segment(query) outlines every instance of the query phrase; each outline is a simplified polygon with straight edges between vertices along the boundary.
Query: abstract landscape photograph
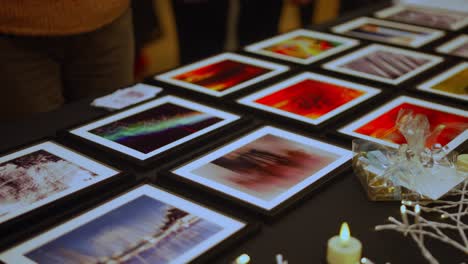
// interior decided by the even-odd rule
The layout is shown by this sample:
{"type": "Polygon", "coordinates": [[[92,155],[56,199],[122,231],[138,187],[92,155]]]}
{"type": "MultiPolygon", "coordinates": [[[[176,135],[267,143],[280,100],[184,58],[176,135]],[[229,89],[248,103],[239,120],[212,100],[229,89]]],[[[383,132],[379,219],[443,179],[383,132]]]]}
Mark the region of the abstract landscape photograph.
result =
{"type": "Polygon", "coordinates": [[[376,19],[365,17],[361,17],[334,27],[333,26],[332,31],[337,33],[344,34],[349,36],[399,45],[413,47],[419,47],[443,36],[444,35],[443,31],[422,27],[399,23],[376,19]]]}
{"type": "Polygon", "coordinates": [[[178,105],[167,103],[155,107],[143,112],[136,114],[89,131],[89,132],[104,138],[118,143],[143,153],[148,153],[176,141],[221,121],[222,119],[207,113],[197,111],[178,105]]]}
{"type": "Polygon", "coordinates": [[[395,85],[407,80],[443,61],[443,58],[427,54],[376,44],[372,44],[364,48],[350,54],[328,63],[324,65],[326,69],[348,74],[395,85]]]}
{"type": "Polygon", "coordinates": [[[377,89],[313,73],[303,73],[289,79],[240,99],[238,102],[246,105],[308,123],[317,125],[378,94],[380,91],[377,89]]]}
{"type": "Polygon", "coordinates": [[[308,64],[347,49],[358,44],[358,41],[351,39],[314,31],[301,29],[290,32],[262,41],[249,45],[244,49],[250,52],[285,60],[303,64],[308,64]]]}
{"type": "Polygon", "coordinates": [[[417,87],[417,89],[428,92],[433,93],[440,94],[461,100],[468,101],[468,62],[464,62],[459,64],[427,81],[417,87]]]}
{"type": "Polygon", "coordinates": [[[69,193],[93,184],[103,179],[118,173],[117,171],[94,162],[80,155],[71,152],[51,142],[46,142],[22,151],[26,154],[20,155],[10,154],[15,158],[2,157],[2,160],[8,159],[0,163],[0,223],[20,214],[36,208],[41,205],[59,198],[69,193]]]}
{"type": "Polygon", "coordinates": [[[430,147],[435,144],[440,144],[452,149],[468,139],[468,111],[429,102],[411,97],[401,96],[388,103],[354,122],[338,130],[352,136],[363,138],[376,142],[395,147],[406,142],[406,140],[400,132],[396,124],[397,118],[400,110],[411,111],[414,115],[418,114],[426,116],[430,126],[429,130],[434,134],[426,140],[426,147],[430,147]]]}
{"type": "Polygon", "coordinates": [[[406,23],[431,27],[439,28],[447,30],[457,30],[468,24],[468,20],[466,13],[453,10],[424,7],[400,5],[397,5],[383,10],[376,13],[377,18],[378,17],[406,23]]]}
{"type": "Polygon", "coordinates": [[[181,176],[221,192],[264,208],[273,207],[277,205],[282,201],[314,182],[345,162],[350,156],[348,151],[328,144],[271,127],[264,127],[251,133],[173,171],[177,175],[181,176]]]}
{"type": "Polygon", "coordinates": [[[101,145],[136,159],[144,161],[156,155],[225,125],[238,119],[239,116],[209,107],[187,100],[173,96],[166,96],[136,107],[74,129],[69,132],[84,139],[101,145]]]}
{"type": "Polygon", "coordinates": [[[254,84],[286,71],[289,67],[269,62],[231,53],[225,53],[170,71],[155,77],[158,80],[172,84],[176,86],[219,97],[247,87],[254,84]]]}
{"type": "Polygon", "coordinates": [[[48,263],[53,264],[72,263],[115,263],[142,264],[185,263],[191,261],[244,227],[243,223],[212,211],[149,185],[141,186],[73,219],[5,252],[0,258],[10,263],[48,263]]]}

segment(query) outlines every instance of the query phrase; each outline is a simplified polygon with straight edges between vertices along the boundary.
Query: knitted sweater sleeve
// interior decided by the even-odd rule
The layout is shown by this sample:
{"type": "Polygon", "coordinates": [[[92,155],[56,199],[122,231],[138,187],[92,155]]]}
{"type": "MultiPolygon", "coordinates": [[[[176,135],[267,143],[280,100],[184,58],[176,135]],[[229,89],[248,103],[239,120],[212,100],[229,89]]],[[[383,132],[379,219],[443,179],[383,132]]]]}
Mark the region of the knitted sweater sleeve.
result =
{"type": "Polygon", "coordinates": [[[39,36],[69,35],[92,31],[112,22],[122,14],[129,8],[129,0],[0,0],[0,33],[20,35],[39,36]]]}

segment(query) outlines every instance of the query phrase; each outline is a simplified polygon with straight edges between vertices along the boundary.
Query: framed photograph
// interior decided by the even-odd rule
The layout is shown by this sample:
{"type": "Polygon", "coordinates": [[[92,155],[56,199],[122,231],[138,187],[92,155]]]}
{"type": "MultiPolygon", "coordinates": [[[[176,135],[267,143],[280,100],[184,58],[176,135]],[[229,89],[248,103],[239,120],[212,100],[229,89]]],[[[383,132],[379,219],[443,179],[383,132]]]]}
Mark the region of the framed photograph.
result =
{"type": "Polygon", "coordinates": [[[197,258],[220,243],[224,241],[246,227],[245,223],[213,211],[150,185],[143,185],[71,220],[37,236],[1,254],[0,259],[8,263],[142,263],[187,263],[197,258]]]}
{"type": "Polygon", "coordinates": [[[313,73],[305,72],[270,87],[264,89],[238,100],[239,103],[252,107],[314,125],[318,125],[340,114],[374,96],[381,92],[379,89],[369,87],[313,73]]]}
{"type": "Polygon", "coordinates": [[[354,46],[358,45],[359,41],[351,39],[309,30],[300,29],[271,38],[248,46],[245,49],[246,51],[275,58],[302,64],[310,64],[324,58],[348,49],[354,46]]]}
{"type": "Polygon", "coordinates": [[[365,17],[360,18],[357,18],[346,23],[333,27],[332,31],[336,33],[343,34],[348,36],[361,38],[376,41],[417,48],[422,46],[445,35],[443,31],[393,22],[365,17]]]}
{"type": "Polygon", "coordinates": [[[355,137],[361,138],[391,147],[397,148],[401,144],[406,143],[405,139],[398,130],[395,124],[398,114],[401,109],[411,110],[415,114],[422,114],[426,116],[429,122],[431,131],[440,130],[440,134],[434,139],[434,143],[438,143],[452,150],[468,139],[468,131],[467,127],[468,121],[468,111],[463,110],[410,97],[404,96],[400,96],[377,109],[338,130],[341,133],[355,137]]]}
{"type": "Polygon", "coordinates": [[[468,58],[468,35],[462,35],[444,44],[436,49],[437,52],[443,53],[455,56],[463,57],[464,58],[468,58]]]}
{"type": "Polygon", "coordinates": [[[266,126],[256,130],[236,140],[172,171],[174,177],[180,177],[185,180],[199,185],[258,209],[264,213],[271,214],[283,203],[306,188],[325,177],[331,177],[329,174],[352,158],[352,152],[339,147],[273,127],[266,126]]]}
{"type": "Polygon", "coordinates": [[[73,135],[102,146],[140,161],[144,161],[182,144],[228,124],[240,118],[239,116],[225,112],[190,101],[173,96],[163,97],[79,127],[69,131],[73,135]]]}
{"type": "Polygon", "coordinates": [[[0,157],[0,224],[19,216],[23,215],[66,196],[70,195],[121,173],[121,172],[115,169],[91,159],[51,141],[46,141],[17,151],[0,157]]]}
{"type": "Polygon", "coordinates": [[[330,62],[322,66],[326,69],[378,81],[394,85],[399,84],[409,79],[443,61],[443,58],[436,56],[411,51],[377,44],[373,44],[366,47],[330,62]]]}
{"type": "Polygon", "coordinates": [[[218,97],[234,92],[287,71],[289,67],[243,56],[231,53],[224,53],[174,70],[154,77],[158,80],[172,84],[181,87],[218,97]]]}
{"type": "Polygon", "coordinates": [[[468,101],[468,62],[463,62],[465,63],[461,63],[426,82],[416,87],[420,90],[431,93],[439,94],[461,100],[468,101]]]}
{"type": "Polygon", "coordinates": [[[378,17],[406,23],[419,25],[447,30],[457,30],[462,28],[468,24],[468,14],[463,12],[459,12],[451,10],[447,10],[416,6],[400,5],[396,5],[380,11],[374,14],[378,17]]]}

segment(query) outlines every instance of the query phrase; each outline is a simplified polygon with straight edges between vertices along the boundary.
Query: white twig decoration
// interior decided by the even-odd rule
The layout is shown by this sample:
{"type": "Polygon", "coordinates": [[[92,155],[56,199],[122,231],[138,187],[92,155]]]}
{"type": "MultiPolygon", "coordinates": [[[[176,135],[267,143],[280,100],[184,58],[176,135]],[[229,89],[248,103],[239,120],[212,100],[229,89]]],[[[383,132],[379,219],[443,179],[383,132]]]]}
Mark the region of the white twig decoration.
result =
{"type": "Polygon", "coordinates": [[[452,246],[468,255],[468,242],[467,235],[468,227],[466,217],[468,214],[468,179],[463,184],[462,188],[456,188],[443,198],[445,200],[425,201],[421,201],[418,203],[411,201],[402,201],[402,222],[392,217],[387,218],[392,224],[380,225],[375,227],[375,231],[386,230],[394,230],[410,236],[416,243],[420,249],[424,257],[432,264],[439,263],[437,259],[431,254],[429,249],[425,247],[424,239],[427,237],[439,240],[452,246]],[[422,217],[420,213],[437,214],[441,217],[434,221],[422,217]],[[458,240],[448,235],[446,231],[455,231],[460,236],[458,240]],[[410,215],[414,219],[413,224],[408,218],[406,214],[410,215]],[[407,210],[406,207],[413,208],[407,210]],[[452,198],[459,198],[458,200],[452,198]]]}

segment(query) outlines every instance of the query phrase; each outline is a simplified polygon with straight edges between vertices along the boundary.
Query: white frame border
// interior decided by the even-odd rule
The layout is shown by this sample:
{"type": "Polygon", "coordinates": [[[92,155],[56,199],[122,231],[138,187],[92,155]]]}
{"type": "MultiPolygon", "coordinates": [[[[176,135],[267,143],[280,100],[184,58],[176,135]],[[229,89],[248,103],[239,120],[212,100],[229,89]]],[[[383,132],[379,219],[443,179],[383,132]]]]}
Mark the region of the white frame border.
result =
{"type": "Polygon", "coordinates": [[[160,98],[127,110],[96,121],[71,130],[69,132],[82,138],[106,147],[139,160],[143,161],[165,151],[175,147],[207,133],[213,131],[234,121],[240,119],[240,116],[219,110],[177,97],[173,96],[165,96],[160,98]],[[161,105],[166,104],[167,103],[174,104],[185,108],[210,114],[216,117],[223,119],[217,123],[207,127],[194,133],[156,149],[146,154],[126,146],[120,144],[89,132],[91,130],[107,125],[111,123],[131,116],[161,105]]]}
{"type": "Polygon", "coordinates": [[[65,147],[52,141],[45,141],[47,142],[40,143],[0,157],[0,163],[4,163],[26,155],[28,155],[34,152],[42,150],[83,168],[97,174],[92,180],[71,186],[64,190],[56,193],[26,206],[22,206],[7,214],[0,218],[0,223],[3,223],[14,218],[34,210],[40,207],[48,204],[81,190],[114,176],[118,175],[121,171],[99,162],[75,151],[65,147]]]}
{"type": "MultiPolygon", "coordinates": [[[[403,22],[405,21],[401,21],[390,18],[389,17],[395,14],[407,9],[423,11],[435,12],[444,13],[448,15],[454,11],[449,10],[433,8],[425,7],[410,5],[396,5],[379,11],[374,13],[375,16],[379,18],[390,19],[393,21],[403,22]]],[[[441,29],[450,30],[454,31],[462,28],[468,25],[468,16],[467,18],[458,22],[454,24],[450,25],[450,28],[444,28],[440,27],[441,29]]],[[[428,25],[424,25],[422,26],[426,26],[428,25]]],[[[418,24],[421,25],[423,24],[418,24]]]]}
{"type": "Polygon", "coordinates": [[[379,81],[385,83],[396,85],[401,83],[411,78],[424,71],[429,69],[445,60],[441,57],[412,51],[378,44],[372,44],[363,48],[325,64],[322,67],[328,70],[334,71],[368,79],[379,81]],[[354,70],[341,67],[344,64],[363,57],[367,55],[372,52],[378,51],[379,50],[388,51],[390,52],[429,60],[427,63],[420,66],[412,71],[405,74],[395,79],[390,79],[359,71],[354,70]]]}
{"type": "Polygon", "coordinates": [[[423,27],[404,24],[396,22],[392,22],[368,17],[360,17],[347,22],[334,27],[331,30],[336,33],[343,34],[351,37],[355,37],[391,44],[409,47],[417,48],[422,46],[428,43],[445,35],[443,31],[430,28],[423,27]],[[415,39],[408,45],[383,40],[376,38],[363,36],[353,35],[349,32],[365,24],[374,24],[378,26],[395,28],[403,31],[406,30],[416,32],[425,33],[429,33],[429,35],[425,37],[419,39],[415,39]]]}
{"type": "Polygon", "coordinates": [[[30,252],[54,240],[103,216],[103,215],[144,195],[197,216],[203,219],[221,226],[223,229],[211,237],[175,259],[173,263],[185,263],[198,257],[226,239],[246,226],[246,224],[217,212],[213,211],[208,208],[167,192],[161,189],[148,185],[143,185],[129,192],[111,200],[83,214],[53,228],[1,254],[0,259],[8,263],[37,263],[24,256],[30,252]]]}
{"type": "MultiPolygon", "coordinates": [[[[434,103],[411,97],[405,96],[400,96],[367,114],[337,130],[341,133],[355,137],[364,139],[394,148],[399,148],[398,144],[361,134],[353,131],[372,121],[403,103],[410,103],[419,106],[433,109],[442,112],[446,112],[450,114],[455,114],[468,117],[468,111],[461,110],[456,108],[434,103]]],[[[466,130],[462,133],[461,133],[446,145],[451,151],[468,139],[468,130],[466,130]]]]}
{"type": "Polygon", "coordinates": [[[454,52],[452,51],[463,45],[468,43],[468,36],[467,34],[463,34],[451,40],[436,48],[436,51],[440,53],[448,54],[453,56],[457,56],[462,58],[466,58],[465,57],[455,54],[451,53],[454,52]]]}
{"type": "Polygon", "coordinates": [[[468,101],[468,95],[459,95],[434,89],[432,87],[448,79],[464,70],[468,69],[468,62],[462,62],[453,67],[446,71],[421,84],[417,86],[417,89],[423,91],[431,93],[439,94],[450,97],[462,100],[468,101]]]}
{"type": "Polygon", "coordinates": [[[220,97],[232,93],[269,78],[289,70],[288,66],[278,64],[260,60],[232,53],[222,53],[222,54],[206,59],[190,64],[154,77],[157,80],[188,89],[213,96],[220,97]],[[223,91],[215,91],[203,86],[198,85],[175,79],[172,77],[220,62],[225,60],[231,60],[259,67],[270,69],[271,71],[233,86],[223,91]]]}
{"type": "Polygon", "coordinates": [[[380,89],[370,87],[338,79],[333,78],[323,75],[308,72],[304,72],[274,85],[237,100],[237,102],[254,108],[260,109],[264,111],[294,119],[314,125],[318,125],[334,117],[382,92],[380,89]],[[365,92],[366,93],[340,106],[316,119],[309,118],[293,113],[288,112],[283,110],[268,106],[256,102],[254,101],[282,90],[305,80],[311,80],[331,84],[365,92]]]}
{"type": "Polygon", "coordinates": [[[344,164],[352,158],[352,152],[348,150],[320,141],[270,126],[265,126],[226,144],[218,149],[213,150],[189,163],[172,170],[172,172],[179,177],[185,178],[189,180],[247,203],[261,208],[267,210],[271,210],[278,206],[285,201],[306,188],[321,178],[326,176],[334,170],[344,164]],[[269,201],[264,200],[236,189],[198,175],[191,171],[201,167],[222,156],[250,143],[265,135],[273,135],[302,144],[322,149],[339,157],[334,161],[292,187],[269,201]]]}
{"type": "Polygon", "coordinates": [[[262,41],[247,46],[243,49],[249,52],[266,56],[302,64],[307,65],[330,56],[341,52],[358,45],[360,41],[353,39],[347,38],[319,32],[304,29],[300,29],[287,33],[262,41]],[[284,55],[264,50],[264,48],[277,44],[282,41],[294,38],[300,36],[310,37],[321,40],[332,41],[340,42],[342,44],[338,46],[323,52],[318,55],[314,56],[310,56],[309,58],[305,59],[298,58],[291,56],[284,55]]]}

